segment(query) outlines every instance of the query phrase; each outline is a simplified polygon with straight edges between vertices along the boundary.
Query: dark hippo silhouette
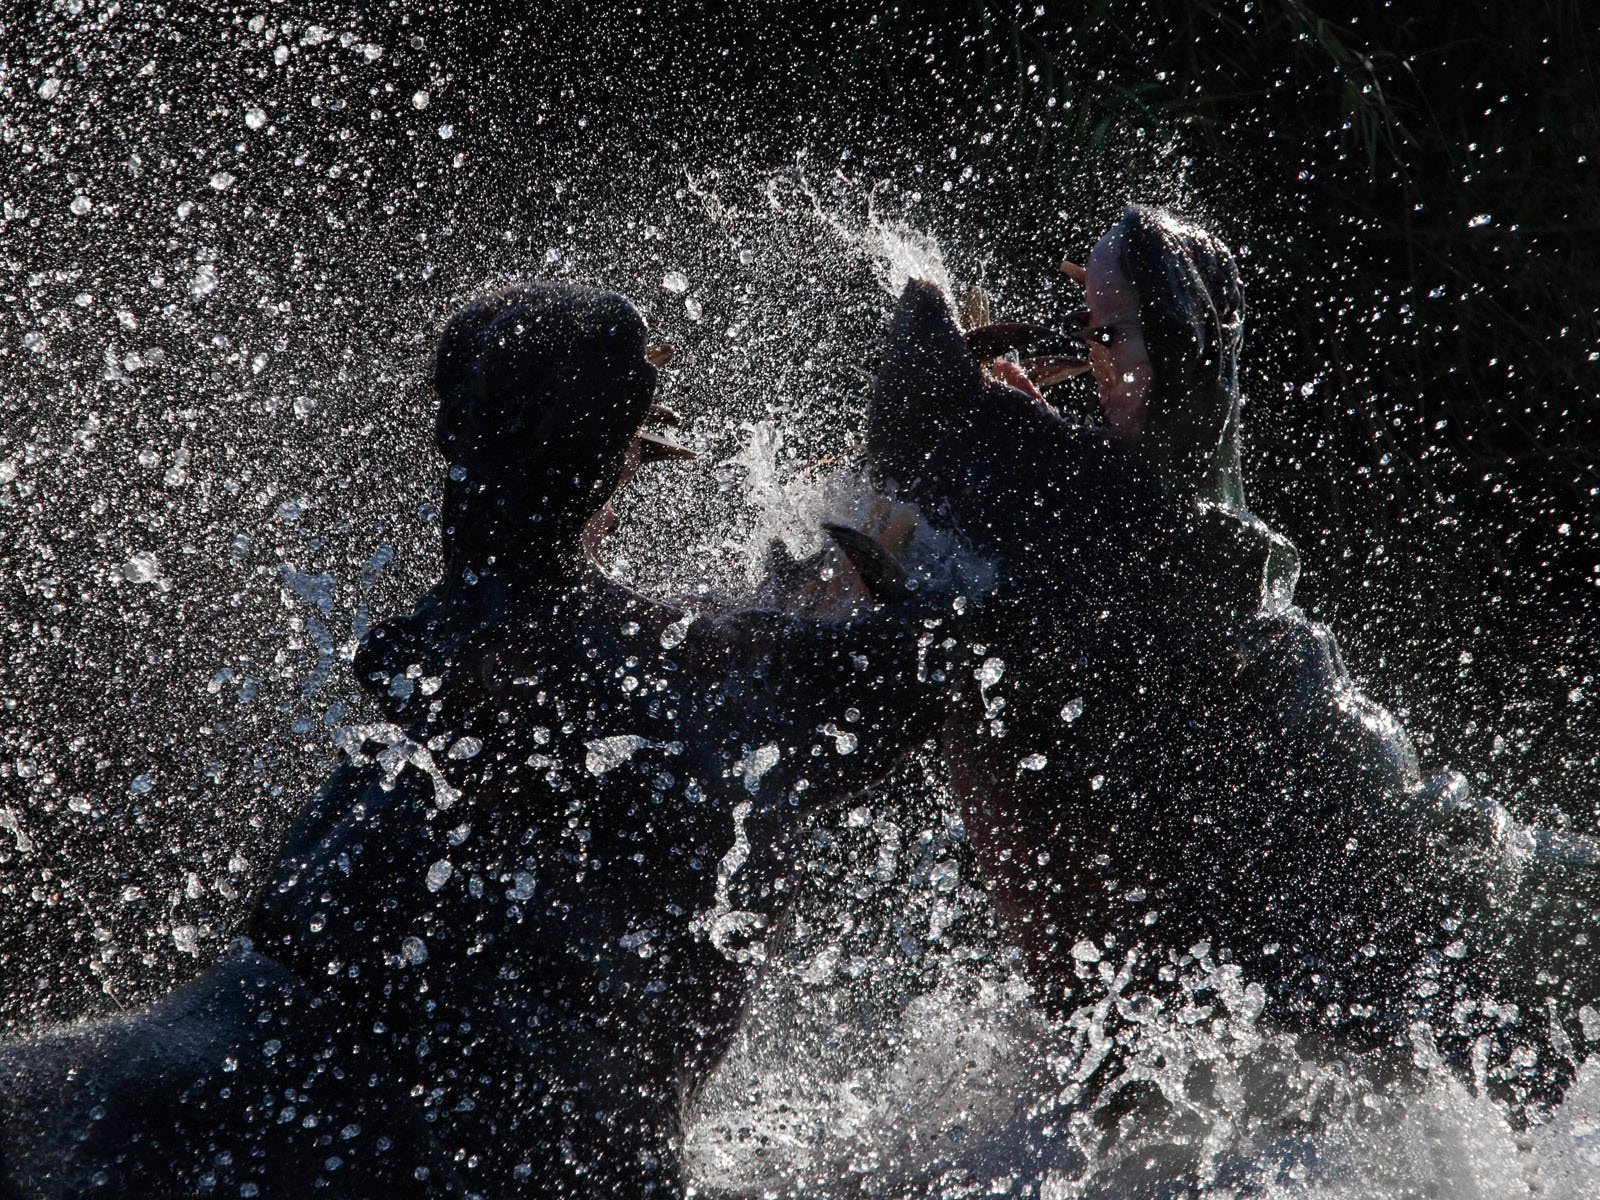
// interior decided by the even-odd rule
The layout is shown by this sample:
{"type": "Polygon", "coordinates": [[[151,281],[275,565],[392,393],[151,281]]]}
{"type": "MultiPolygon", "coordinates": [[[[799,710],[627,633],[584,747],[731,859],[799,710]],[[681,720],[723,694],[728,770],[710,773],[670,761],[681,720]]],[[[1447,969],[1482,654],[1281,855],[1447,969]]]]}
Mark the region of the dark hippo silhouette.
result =
{"type": "Polygon", "coordinates": [[[1004,582],[965,635],[987,649],[967,672],[980,684],[944,728],[945,751],[971,836],[1047,1003],[1069,1011],[1093,961],[1139,951],[1155,975],[1198,946],[1266,986],[1266,1017],[1280,1027],[1411,1057],[1411,1026],[1423,1021],[1463,1065],[1476,1054],[1478,1077],[1515,1101],[1550,1099],[1570,1079],[1575,1010],[1597,993],[1585,952],[1594,843],[1521,827],[1452,772],[1425,778],[1402,725],[1354,686],[1332,634],[1293,606],[1294,548],[1245,511],[1237,464],[1237,354],[1243,302],[1231,259],[1213,238],[1188,243],[1178,262],[1151,232],[1170,218],[1139,209],[1133,219],[1149,226],[1125,251],[1154,365],[1142,443],[1072,424],[983,368],[939,290],[914,281],[901,298],[871,404],[868,452],[879,481],[996,562],[1004,582]],[[1500,899],[1521,886],[1515,913],[1500,899]]]}
{"type": "Polygon", "coordinates": [[[351,731],[348,760],[299,817],[235,956],[159,1006],[97,1025],[47,1033],[0,1051],[4,1176],[17,1195],[189,1196],[675,1195],[680,1188],[676,1158],[682,1101],[726,1047],[746,993],[755,937],[783,900],[781,834],[800,812],[869,783],[938,725],[937,692],[918,670],[932,607],[915,601],[845,624],[753,611],[703,618],[610,581],[587,552],[608,521],[608,497],[643,459],[680,452],[639,428],[651,415],[655,376],[639,315],[621,296],[558,284],[514,290],[473,304],[448,324],[437,355],[438,441],[450,464],[443,509],[447,578],[409,615],[376,628],[357,656],[357,676],[381,698],[390,722],[351,731]]]}
{"type": "Polygon", "coordinates": [[[430,1131],[378,1048],[351,1034],[350,1018],[271,958],[237,947],[201,977],[153,1005],[115,1017],[52,1029],[0,1048],[0,1195],[25,1200],[43,1197],[301,1196],[434,1196],[443,1194],[450,1166],[433,1145],[430,1131]]]}

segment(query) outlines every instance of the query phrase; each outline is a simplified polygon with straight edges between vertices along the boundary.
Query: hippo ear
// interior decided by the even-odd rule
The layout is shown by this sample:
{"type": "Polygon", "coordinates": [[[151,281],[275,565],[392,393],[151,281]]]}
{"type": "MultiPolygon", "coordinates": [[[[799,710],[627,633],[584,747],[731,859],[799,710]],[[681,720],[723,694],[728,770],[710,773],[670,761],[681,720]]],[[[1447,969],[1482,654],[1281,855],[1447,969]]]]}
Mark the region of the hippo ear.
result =
{"type": "Polygon", "coordinates": [[[887,352],[877,375],[869,411],[867,446],[870,461],[878,473],[908,483],[933,449],[946,442],[981,409],[985,385],[977,360],[966,344],[956,317],[943,293],[930,282],[914,280],[907,285],[894,313],[887,352]]]}

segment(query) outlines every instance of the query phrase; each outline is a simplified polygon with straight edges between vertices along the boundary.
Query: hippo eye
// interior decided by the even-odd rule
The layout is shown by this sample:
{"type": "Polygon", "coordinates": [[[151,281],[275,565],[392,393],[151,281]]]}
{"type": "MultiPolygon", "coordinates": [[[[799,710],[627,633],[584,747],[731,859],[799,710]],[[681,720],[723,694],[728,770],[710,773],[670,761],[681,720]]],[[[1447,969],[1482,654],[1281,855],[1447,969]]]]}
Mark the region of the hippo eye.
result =
{"type": "Polygon", "coordinates": [[[1099,327],[1089,327],[1084,330],[1084,335],[1086,340],[1100,345],[1107,348],[1114,346],[1121,338],[1121,326],[1113,324],[1099,327]]]}

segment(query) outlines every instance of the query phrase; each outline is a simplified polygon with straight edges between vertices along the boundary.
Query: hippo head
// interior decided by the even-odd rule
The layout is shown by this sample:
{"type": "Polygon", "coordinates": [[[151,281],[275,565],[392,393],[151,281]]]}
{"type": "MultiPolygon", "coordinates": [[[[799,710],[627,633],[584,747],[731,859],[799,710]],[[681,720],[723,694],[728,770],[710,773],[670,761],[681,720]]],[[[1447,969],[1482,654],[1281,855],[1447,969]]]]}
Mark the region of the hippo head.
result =
{"type": "Polygon", "coordinates": [[[1138,330],[1148,351],[1151,379],[1134,438],[1141,463],[1180,493],[1239,507],[1244,505],[1240,455],[1239,359],[1246,306],[1242,281],[1232,253],[1213,233],[1158,208],[1129,204],[1119,221],[1101,238],[1089,260],[1089,284],[1125,282],[1136,300],[1138,330]]]}
{"type": "MultiPolygon", "coordinates": [[[[1144,444],[1063,419],[1038,396],[989,366],[989,356],[1000,348],[987,326],[963,332],[944,293],[929,283],[912,282],[897,307],[869,409],[867,453],[874,484],[915,505],[934,523],[954,528],[1010,582],[1006,590],[1030,623],[1088,606],[1166,629],[1185,606],[1227,613],[1257,604],[1273,548],[1254,530],[1236,530],[1239,520],[1210,506],[1202,511],[1185,490],[1143,458],[1144,444]],[[1209,529],[1220,522],[1226,537],[1209,529]]],[[[1207,404],[1208,417],[1158,419],[1154,407],[1145,428],[1155,446],[1179,426],[1209,435],[1191,461],[1214,462],[1215,424],[1234,411],[1223,404],[1207,404]]],[[[1225,365],[1200,352],[1185,380],[1210,380],[1205,397],[1228,391],[1231,375],[1225,365]]],[[[1152,401],[1164,401],[1170,393],[1158,388],[1152,401]]]]}
{"type": "Polygon", "coordinates": [[[434,384],[440,402],[434,438],[450,465],[444,505],[446,541],[475,559],[474,547],[504,559],[578,551],[585,529],[633,467],[655,458],[693,457],[685,448],[640,428],[652,415],[671,419],[670,411],[652,404],[658,366],[666,355],[647,341],[645,322],[631,303],[619,295],[575,284],[539,284],[511,289],[474,301],[447,324],[434,363],[434,384]]]}
{"type": "Polygon", "coordinates": [[[878,371],[868,415],[867,448],[869,466],[876,483],[933,513],[972,493],[975,488],[1006,489],[1008,477],[999,464],[977,461],[989,439],[978,439],[1012,425],[1012,435],[1020,437],[1036,402],[1018,389],[985,373],[978,352],[971,348],[944,293],[932,283],[913,279],[906,287],[893,315],[886,352],[878,371]]]}

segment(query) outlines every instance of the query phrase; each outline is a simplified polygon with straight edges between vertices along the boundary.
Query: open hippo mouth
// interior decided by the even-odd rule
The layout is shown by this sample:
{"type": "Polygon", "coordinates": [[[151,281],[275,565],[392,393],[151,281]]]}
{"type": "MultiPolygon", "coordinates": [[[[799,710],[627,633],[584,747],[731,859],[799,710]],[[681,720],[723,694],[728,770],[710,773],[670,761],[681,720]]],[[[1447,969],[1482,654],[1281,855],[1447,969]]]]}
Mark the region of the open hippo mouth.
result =
{"type": "MultiPolygon", "coordinates": [[[[653,430],[642,427],[635,435],[633,448],[640,464],[662,461],[687,461],[699,457],[696,451],[680,442],[663,430],[653,430]]],[[[647,415],[647,421],[670,428],[681,427],[682,420],[680,415],[670,407],[657,402],[652,404],[647,415]]]]}
{"type": "MultiPolygon", "coordinates": [[[[646,418],[646,424],[635,435],[634,449],[640,464],[661,461],[687,461],[697,457],[697,453],[659,428],[679,428],[683,420],[675,410],[659,402],[652,402],[646,418]],[[646,427],[653,422],[658,427],[655,431],[646,427]]],[[[674,349],[670,344],[659,340],[654,340],[645,345],[644,358],[659,371],[673,358],[674,349]]]]}
{"type": "MultiPolygon", "coordinates": [[[[1033,322],[990,322],[987,300],[975,289],[959,317],[945,292],[929,281],[911,280],[898,301],[869,407],[867,457],[880,483],[896,481],[904,488],[922,480],[921,499],[933,499],[947,487],[954,487],[962,447],[998,425],[1011,425],[1026,411],[1059,419],[1042,390],[1090,369],[1083,337],[1033,322]],[[934,477],[943,477],[942,485],[933,487],[934,477]]],[[[1026,432],[1019,426],[1015,433],[1020,440],[1026,432]]]]}
{"type": "Polygon", "coordinates": [[[987,300],[974,288],[964,311],[966,328],[962,338],[987,377],[1020,391],[1049,408],[1042,390],[1090,370],[1087,349],[1081,337],[1032,322],[988,322],[987,300]],[[1020,351],[1032,351],[1029,357],[1017,357],[1020,351]]]}
{"type": "MultiPolygon", "coordinates": [[[[676,410],[658,401],[652,401],[641,426],[635,433],[616,486],[620,492],[643,465],[656,462],[684,462],[698,458],[697,452],[676,439],[668,430],[682,427],[682,417],[676,410]]],[[[601,544],[615,532],[620,519],[613,503],[609,499],[590,519],[584,529],[584,543],[589,560],[598,563],[601,544]]],[[[659,370],[669,362],[674,352],[670,344],[655,339],[645,345],[644,356],[651,366],[659,370]]]]}
{"type": "MultiPolygon", "coordinates": [[[[1043,390],[1091,369],[1083,333],[1067,333],[1033,322],[989,322],[989,296],[977,286],[969,289],[962,310],[963,338],[987,377],[1012,387],[1038,403],[1046,399],[1043,390]],[[1030,353],[1029,357],[1018,357],[1022,349],[1030,353]]],[[[1082,314],[1074,314],[1075,331],[1086,325],[1082,314]]]]}

